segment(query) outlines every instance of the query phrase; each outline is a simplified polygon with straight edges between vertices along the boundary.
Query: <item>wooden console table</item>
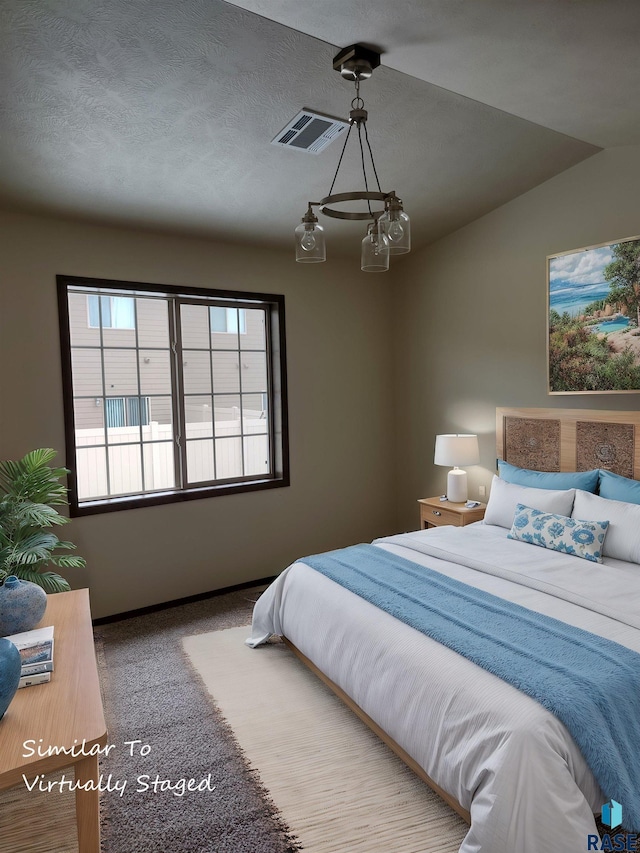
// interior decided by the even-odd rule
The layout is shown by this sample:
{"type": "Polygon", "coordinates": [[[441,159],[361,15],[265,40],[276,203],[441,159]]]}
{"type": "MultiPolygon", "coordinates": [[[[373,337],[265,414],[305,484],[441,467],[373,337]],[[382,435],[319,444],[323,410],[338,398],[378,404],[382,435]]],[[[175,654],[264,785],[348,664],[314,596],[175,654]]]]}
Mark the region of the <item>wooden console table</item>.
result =
{"type": "MultiPolygon", "coordinates": [[[[47,610],[38,627],[54,625],[54,671],[51,682],[19,689],[0,723],[0,791],[23,784],[23,774],[31,784],[38,774],[50,773],[73,767],[76,781],[83,783],[94,781],[97,789],[99,775],[97,755],[87,755],[93,746],[103,746],[108,742],[95,657],[88,590],[83,589],[48,596],[47,610]],[[26,741],[35,741],[31,748],[66,747],[85,745],[78,756],[60,755],[24,757],[26,741]]],[[[99,791],[77,789],[75,796],[79,853],[100,853],[99,803],[99,791]]],[[[37,815],[34,815],[34,827],[37,832],[37,815]]]]}

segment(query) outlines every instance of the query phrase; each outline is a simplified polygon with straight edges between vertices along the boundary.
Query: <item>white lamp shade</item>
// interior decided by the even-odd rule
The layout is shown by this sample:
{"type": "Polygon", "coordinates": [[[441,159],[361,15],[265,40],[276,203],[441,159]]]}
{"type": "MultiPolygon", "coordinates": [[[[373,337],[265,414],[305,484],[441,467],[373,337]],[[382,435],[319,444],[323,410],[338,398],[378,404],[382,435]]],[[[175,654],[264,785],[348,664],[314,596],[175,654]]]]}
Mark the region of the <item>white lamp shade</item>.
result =
{"type": "Polygon", "coordinates": [[[459,466],[474,465],[479,463],[479,448],[477,435],[471,434],[446,434],[436,436],[434,464],[446,466],[459,466]]]}

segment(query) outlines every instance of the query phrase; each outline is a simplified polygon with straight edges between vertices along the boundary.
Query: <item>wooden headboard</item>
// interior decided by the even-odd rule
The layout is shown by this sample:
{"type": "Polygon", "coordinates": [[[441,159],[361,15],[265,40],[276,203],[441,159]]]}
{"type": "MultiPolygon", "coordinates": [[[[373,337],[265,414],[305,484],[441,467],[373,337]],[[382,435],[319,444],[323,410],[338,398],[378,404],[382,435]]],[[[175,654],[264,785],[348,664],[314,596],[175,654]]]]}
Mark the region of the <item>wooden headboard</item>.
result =
{"type": "Polygon", "coordinates": [[[544,408],[496,408],[496,451],[498,457],[519,467],[542,471],[580,471],[602,468],[629,478],[640,479],[640,412],[544,408]]]}

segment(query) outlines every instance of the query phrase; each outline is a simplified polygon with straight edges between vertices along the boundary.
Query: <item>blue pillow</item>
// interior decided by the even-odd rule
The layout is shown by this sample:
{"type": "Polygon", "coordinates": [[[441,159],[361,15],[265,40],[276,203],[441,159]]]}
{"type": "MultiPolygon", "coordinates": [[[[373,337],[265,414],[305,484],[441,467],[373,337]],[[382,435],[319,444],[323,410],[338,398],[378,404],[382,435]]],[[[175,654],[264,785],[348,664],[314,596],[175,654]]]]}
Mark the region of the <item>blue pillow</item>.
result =
{"type": "Polygon", "coordinates": [[[603,545],[610,521],[584,521],[538,510],[519,503],[516,508],[513,524],[507,538],[519,540],[546,548],[586,559],[593,562],[602,563],[603,545]]]}
{"type": "Polygon", "coordinates": [[[520,468],[502,460],[498,460],[498,469],[500,478],[510,483],[523,486],[544,489],[562,490],[571,489],[580,489],[588,492],[595,493],[598,485],[599,473],[598,469],[582,472],[542,472],[520,468]]]}
{"type": "Polygon", "coordinates": [[[599,495],[604,498],[620,501],[628,503],[640,504],[640,481],[624,477],[600,468],[599,475],[599,495]]]}

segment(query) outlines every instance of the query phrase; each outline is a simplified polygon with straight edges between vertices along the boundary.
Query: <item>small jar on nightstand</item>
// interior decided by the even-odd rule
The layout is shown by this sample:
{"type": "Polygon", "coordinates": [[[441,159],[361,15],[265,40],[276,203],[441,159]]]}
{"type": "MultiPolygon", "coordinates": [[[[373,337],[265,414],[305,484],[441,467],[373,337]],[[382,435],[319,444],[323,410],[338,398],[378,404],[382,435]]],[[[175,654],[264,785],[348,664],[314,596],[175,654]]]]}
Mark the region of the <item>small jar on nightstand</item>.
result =
{"type": "Polygon", "coordinates": [[[451,525],[461,527],[483,519],[487,504],[481,503],[473,508],[466,507],[464,503],[455,503],[443,500],[437,496],[418,500],[420,511],[420,528],[424,529],[437,526],[451,525]]]}

